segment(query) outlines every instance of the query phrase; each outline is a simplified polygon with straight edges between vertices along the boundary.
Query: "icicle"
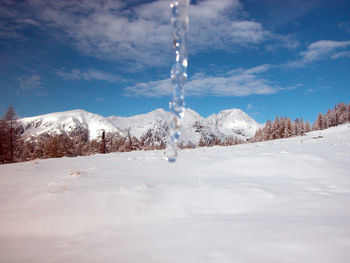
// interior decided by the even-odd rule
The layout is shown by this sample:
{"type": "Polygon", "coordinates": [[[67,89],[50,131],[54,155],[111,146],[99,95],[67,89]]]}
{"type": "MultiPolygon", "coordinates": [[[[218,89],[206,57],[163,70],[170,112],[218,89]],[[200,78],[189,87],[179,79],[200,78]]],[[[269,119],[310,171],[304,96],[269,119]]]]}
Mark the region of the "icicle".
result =
{"type": "Polygon", "coordinates": [[[172,101],[169,104],[169,108],[171,115],[171,120],[169,125],[167,146],[166,149],[166,155],[169,162],[175,162],[177,157],[178,147],[177,145],[180,135],[181,122],[184,115],[184,88],[187,78],[187,68],[188,64],[187,57],[187,48],[186,43],[188,23],[188,11],[189,0],[173,0],[170,5],[171,9],[171,18],[173,42],[173,63],[171,71],[171,75],[173,95],[172,101]]]}

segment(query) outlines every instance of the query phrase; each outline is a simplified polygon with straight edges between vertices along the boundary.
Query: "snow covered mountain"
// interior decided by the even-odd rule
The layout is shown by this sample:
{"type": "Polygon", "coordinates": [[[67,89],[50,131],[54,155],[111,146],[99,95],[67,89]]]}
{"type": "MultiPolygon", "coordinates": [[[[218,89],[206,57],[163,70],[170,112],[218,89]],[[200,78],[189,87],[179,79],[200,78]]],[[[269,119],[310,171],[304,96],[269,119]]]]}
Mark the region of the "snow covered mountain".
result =
{"type": "Polygon", "coordinates": [[[204,125],[208,127],[218,135],[221,136],[232,136],[233,134],[241,137],[241,139],[254,137],[255,132],[262,126],[259,124],[246,113],[239,109],[232,109],[230,110],[224,110],[217,114],[214,114],[210,116],[204,121],[204,125]]]}
{"type": "Polygon", "coordinates": [[[74,110],[62,112],[52,113],[38,116],[19,119],[18,121],[24,130],[23,136],[34,136],[46,133],[51,134],[59,134],[63,132],[70,134],[73,132],[78,132],[84,129],[88,130],[90,139],[94,139],[100,136],[102,130],[105,130],[107,132],[120,132],[117,128],[102,116],[95,114],[82,110],[74,110]]]}
{"type": "MultiPolygon", "coordinates": [[[[90,140],[99,138],[103,130],[107,133],[117,133],[125,137],[128,133],[139,140],[143,140],[150,144],[158,144],[166,141],[166,133],[170,117],[170,113],[162,109],[157,109],[149,113],[127,117],[112,116],[105,118],[105,117],[82,110],[76,110],[47,114],[34,117],[24,118],[18,120],[23,129],[23,136],[36,136],[44,133],[53,134],[59,134],[65,131],[67,134],[76,133],[87,129],[90,140]]],[[[218,139],[223,140],[228,137],[232,137],[245,140],[251,138],[261,125],[244,112],[238,109],[225,110],[217,114],[214,114],[205,119],[197,113],[190,109],[186,109],[183,121],[181,140],[184,144],[192,143],[197,145],[202,137],[206,140],[213,139],[218,139]]]]}

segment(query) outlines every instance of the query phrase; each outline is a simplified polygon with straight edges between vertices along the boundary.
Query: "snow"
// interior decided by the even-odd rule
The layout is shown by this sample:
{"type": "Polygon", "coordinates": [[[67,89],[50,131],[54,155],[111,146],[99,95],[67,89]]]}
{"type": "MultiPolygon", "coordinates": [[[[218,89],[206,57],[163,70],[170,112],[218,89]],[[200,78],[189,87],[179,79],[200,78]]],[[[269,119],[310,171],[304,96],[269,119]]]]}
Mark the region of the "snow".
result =
{"type": "Polygon", "coordinates": [[[118,153],[85,157],[38,160],[22,163],[0,166],[0,262],[123,262],[202,262],[285,262],[348,263],[350,258],[350,123],[326,130],[313,132],[305,136],[259,143],[233,146],[181,150],[177,163],[169,164],[161,151],[118,153]]]}

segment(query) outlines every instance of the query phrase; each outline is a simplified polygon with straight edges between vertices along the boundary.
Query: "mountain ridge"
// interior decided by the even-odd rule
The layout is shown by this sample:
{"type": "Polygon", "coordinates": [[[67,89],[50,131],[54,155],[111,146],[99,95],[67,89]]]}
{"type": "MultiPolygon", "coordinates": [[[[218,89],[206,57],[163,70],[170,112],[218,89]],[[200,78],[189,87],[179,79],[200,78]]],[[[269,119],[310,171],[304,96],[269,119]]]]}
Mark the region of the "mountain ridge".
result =
{"type": "MultiPolygon", "coordinates": [[[[63,132],[70,133],[84,129],[88,130],[89,140],[98,139],[104,130],[107,133],[116,133],[122,136],[132,135],[140,141],[145,135],[149,138],[156,137],[158,145],[160,139],[165,143],[167,129],[170,118],[170,113],[160,108],[159,108],[144,114],[141,114],[128,117],[112,116],[106,117],[80,109],[61,112],[51,113],[30,117],[22,118],[18,120],[23,130],[22,135],[27,137],[40,135],[44,133],[53,134],[59,134],[63,132]]],[[[209,140],[214,139],[225,140],[225,138],[232,137],[242,140],[248,140],[255,134],[256,130],[262,126],[242,110],[238,109],[227,109],[204,118],[192,109],[185,109],[185,114],[182,123],[181,135],[180,142],[186,144],[191,143],[197,145],[201,139],[209,140]]]]}

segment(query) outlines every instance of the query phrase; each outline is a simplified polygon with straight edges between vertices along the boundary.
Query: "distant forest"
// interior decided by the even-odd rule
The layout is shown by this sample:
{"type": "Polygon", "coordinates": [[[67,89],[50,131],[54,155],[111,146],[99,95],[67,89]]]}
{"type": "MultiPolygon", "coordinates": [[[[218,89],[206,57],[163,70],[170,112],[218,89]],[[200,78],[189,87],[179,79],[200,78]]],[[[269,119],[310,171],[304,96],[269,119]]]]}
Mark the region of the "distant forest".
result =
{"type": "MultiPolygon", "coordinates": [[[[43,159],[48,158],[57,158],[65,156],[69,157],[89,155],[99,153],[122,152],[138,150],[146,150],[165,149],[165,143],[161,138],[155,138],[150,134],[146,133],[141,139],[137,139],[128,132],[126,136],[122,136],[118,134],[102,132],[101,138],[89,141],[89,137],[88,130],[76,130],[69,134],[64,133],[58,134],[42,134],[38,136],[26,137],[22,136],[24,131],[22,126],[18,125],[16,111],[11,105],[0,121],[0,164],[27,161],[39,158],[43,159]]],[[[214,137],[201,139],[198,145],[194,145],[190,143],[186,145],[179,145],[180,148],[190,148],[219,145],[225,146],[253,142],[257,142],[305,135],[305,133],[316,130],[321,130],[344,123],[350,122],[350,104],[338,103],[333,109],[329,109],[324,115],[320,113],[312,126],[308,121],[304,122],[302,118],[298,118],[293,121],[287,117],[276,117],[273,122],[268,120],[264,126],[258,130],[254,136],[247,142],[233,137],[227,137],[224,141],[214,137]]]]}

